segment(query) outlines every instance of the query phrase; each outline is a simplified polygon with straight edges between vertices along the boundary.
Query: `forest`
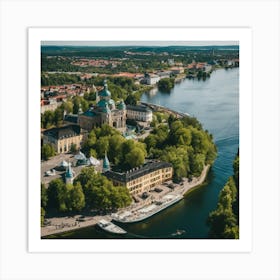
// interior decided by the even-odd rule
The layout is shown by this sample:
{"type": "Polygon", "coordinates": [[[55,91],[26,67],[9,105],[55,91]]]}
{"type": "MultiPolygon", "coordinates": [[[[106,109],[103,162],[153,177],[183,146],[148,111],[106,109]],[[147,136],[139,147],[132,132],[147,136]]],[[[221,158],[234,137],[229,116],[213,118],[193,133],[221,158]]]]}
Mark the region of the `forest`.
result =
{"type": "Polygon", "coordinates": [[[210,213],[207,222],[210,228],[209,233],[209,237],[215,239],[239,239],[239,152],[235,158],[233,165],[233,169],[234,173],[228,180],[223,188],[220,192],[218,201],[216,209],[210,213]]]}

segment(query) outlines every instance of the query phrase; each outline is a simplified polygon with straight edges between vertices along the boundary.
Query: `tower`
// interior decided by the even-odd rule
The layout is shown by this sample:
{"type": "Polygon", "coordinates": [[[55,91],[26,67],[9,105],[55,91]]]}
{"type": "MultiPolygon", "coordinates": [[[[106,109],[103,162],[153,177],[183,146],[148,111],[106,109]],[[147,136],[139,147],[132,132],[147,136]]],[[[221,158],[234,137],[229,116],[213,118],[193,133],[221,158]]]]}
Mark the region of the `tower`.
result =
{"type": "Polygon", "coordinates": [[[105,173],[105,172],[110,170],[110,164],[107,156],[107,152],[105,152],[105,156],[103,162],[103,173],[105,173]]]}
{"type": "Polygon", "coordinates": [[[67,170],[65,174],[65,180],[66,184],[73,184],[74,175],[71,167],[71,163],[69,161],[68,165],[67,170]]]}

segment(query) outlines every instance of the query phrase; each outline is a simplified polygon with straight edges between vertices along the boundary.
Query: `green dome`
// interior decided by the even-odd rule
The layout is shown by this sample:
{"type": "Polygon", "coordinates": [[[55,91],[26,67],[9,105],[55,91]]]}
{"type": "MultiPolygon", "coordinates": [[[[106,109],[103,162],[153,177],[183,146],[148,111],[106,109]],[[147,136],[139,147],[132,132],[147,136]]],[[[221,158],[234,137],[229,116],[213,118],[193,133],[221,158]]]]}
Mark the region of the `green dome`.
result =
{"type": "Polygon", "coordinates": [[[88,110],[84,113],[83,114],[84,116],[93,117],[97,114],[96,113],[89,109],[90,110],[88,110]]]}
{"type": "Polygon", "coordinates": [[[118,109],[121,110],[125,110],[126,109],[126,105],[125,105],[124,101],[121,101],[117,106],[118,109]]]}
{"type": "Polygon", "coordinates": [[[104,86],[103,90],[99,93],[99,96],[106,97],[111,97],[111,94],[109,90],[108,91],[108,86],[106,82],[106,79],[104,82],[104,86]]]}
{"type": "Polygon", "coordinates": [[[98,107],[106,107],[108,105],[106,100],[100,100],[97,104],[98,107]]]}

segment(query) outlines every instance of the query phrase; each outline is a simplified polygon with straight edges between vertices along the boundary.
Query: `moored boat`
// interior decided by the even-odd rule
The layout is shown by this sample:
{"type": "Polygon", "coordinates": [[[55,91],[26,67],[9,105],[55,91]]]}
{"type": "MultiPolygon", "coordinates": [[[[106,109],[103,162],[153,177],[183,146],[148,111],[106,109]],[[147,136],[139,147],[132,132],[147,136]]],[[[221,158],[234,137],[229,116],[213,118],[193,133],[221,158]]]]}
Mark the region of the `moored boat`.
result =
{"type": "Polygon", "coordinates": [[[115,214],[112,215],[113,220],[117,222],[124,223],[133,223],[142,221],[158,213],[183,199],[183,195],[177,195],[169,194],[167,195],[166,195],[160,200],[154,202],[149,205],[139,209],[139,210],[133,212],[127,211],[121,213],[115,214]]]}
{"type": "Polygon", "coordinates": [[[111,222],[103,219],[101,220],[96,224],[100,227],[100,228],[110,233],[119,234],[126,234],[127,232],[118,226],[111,222]]]}

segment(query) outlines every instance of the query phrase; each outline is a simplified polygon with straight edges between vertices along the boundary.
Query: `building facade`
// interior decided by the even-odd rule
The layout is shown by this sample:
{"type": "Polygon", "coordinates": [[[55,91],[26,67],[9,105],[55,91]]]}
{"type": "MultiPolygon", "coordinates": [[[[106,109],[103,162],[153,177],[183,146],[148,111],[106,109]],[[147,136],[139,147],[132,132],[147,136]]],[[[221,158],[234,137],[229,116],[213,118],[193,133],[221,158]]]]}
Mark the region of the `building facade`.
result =
{"type": "Polygon", "coordinates": [[[96,127],[100,127],[104,124],[108,124],[112,127],[122,130],[126,129],[126,107],[123,101],[120,102],[116,105],[113,99],[111,99],[111,94],[108,88],[106,81],[104,81],[104,88],[98,93],[97,98],[97,105],[91,108],[83,113],[79,114],[78,118],[78,122],[81,128],[89,131],[96,127]]]}
{"type": "Polygon", "coordinates": [[[172,179],[173,173],[173,169],[172,164],[165,162],[156,161],[156,162],[147,163],[141,167],[135,168],[129,171],[122,173],[115,172],[110,170],[104,173],[105,176],[112,181],[115,186],[119,186],[122,185],[127,187],[131,195],[141,194],[141,193],[149,191],[152,188],[163,183],[164,182],[172,179]]]}
{"type": "Polygon", "coordinates": [[[48,129],[43,132],[43,144],[51,144],[54,148],[57,154],[58,153],[65,153],[70,151],[73,144],[74,145],[75,145],[78,150],[80,148],[83,137],[82,133],[81,135],[81,130],[79,125],[77,125],[71,124],[73,125],[68,125],[61,127],[48,129]]]}
{"type": "Polygon", "coordinates": [[[138,121],[147,122],[151,122],[153,117],[152,110],[147,107],[143,105],[137,105],[135,106],[131,105],[127,105],[126,108],[126,114],[127,119],[130,119],[138,121]]]}
{"type": "Polygon", "coordinates": [[[160,79],[160,77],[159,76],[155,74],[151,74],[147,73],[144,78],[145,79],[145,83],[149,85],[155,85],[160,79]]]}

